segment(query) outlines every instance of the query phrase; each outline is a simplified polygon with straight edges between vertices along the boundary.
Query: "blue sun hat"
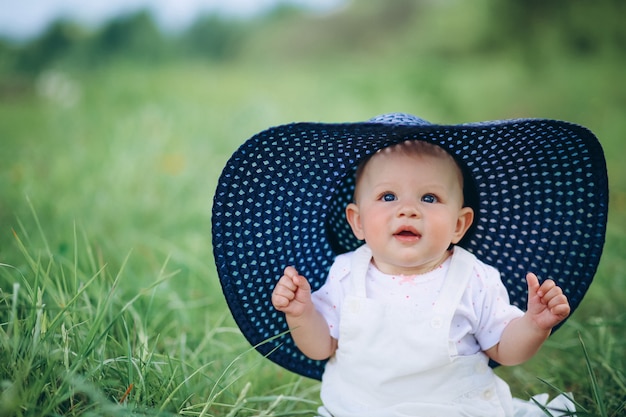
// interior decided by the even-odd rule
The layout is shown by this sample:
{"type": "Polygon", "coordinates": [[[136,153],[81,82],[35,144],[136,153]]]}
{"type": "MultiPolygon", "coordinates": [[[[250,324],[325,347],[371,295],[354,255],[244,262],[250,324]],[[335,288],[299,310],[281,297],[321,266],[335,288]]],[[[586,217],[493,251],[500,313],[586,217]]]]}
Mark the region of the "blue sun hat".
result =
{"type": "Polygon", "coordinates": [[[408,140],[419,140],[433,143],[447,150],[461,166],[466,181],[465,199],[477,214],[473,225],[459,245],[500,271],[512,303],[525,310],[527,301],[526,272],[533,271],[543,280],[550,278],[563,288],[573,312],[582,300],[596,272],[604,244],[608,209],[608,184],[605,160],[601,146],[594,134],[584,127],[562,121],[543,119],[506,120],[454,125],[435,125],[408,114],[388,114],[360,123],[294,123],[268,129],[247,140],[229,159],[219,179],[212,210],[212,243],[217,270],[225,298],[237,324],[246,338],[258,351],[286,369],[314,379],[321,379],[324,363],[306,358],[293,343],[283,314],[272,308],[271,294],[285,267],[293,264],[310,282],[314,291],[321,286],[336,255],[355,249],[363,243],[353,236],[344,214],[345,207],[352,199],[355,171],[358,164],[380,149],[408,140]]]}

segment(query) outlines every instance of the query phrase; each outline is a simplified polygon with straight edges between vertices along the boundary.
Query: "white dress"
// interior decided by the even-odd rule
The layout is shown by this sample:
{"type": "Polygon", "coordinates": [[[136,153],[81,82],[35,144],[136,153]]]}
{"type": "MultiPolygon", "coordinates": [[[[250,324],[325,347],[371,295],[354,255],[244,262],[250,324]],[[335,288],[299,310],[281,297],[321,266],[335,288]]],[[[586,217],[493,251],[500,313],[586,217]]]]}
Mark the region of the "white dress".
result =
{"type": "Polygon", "coordinates": [[[543,416],[543,412],[532,403],[513,400],[507,384],[495,375],[489,366],[487,356],[481,351],[468,355],[458,355],[457,344],[449,337],[454,314],[468,285],[476,258],[461,248],[456,248],[443,284],[431,309],[416,309],[409,306],[375,300],[366,296],[366,275],[372,252],[364,245],[352,255],[349,291],[342,303],[339,330],[339,347],[326,366],[322,381],[321,396],[323,405],[318,411],[321,416],[345,417],[440,416],[543,416]]]}

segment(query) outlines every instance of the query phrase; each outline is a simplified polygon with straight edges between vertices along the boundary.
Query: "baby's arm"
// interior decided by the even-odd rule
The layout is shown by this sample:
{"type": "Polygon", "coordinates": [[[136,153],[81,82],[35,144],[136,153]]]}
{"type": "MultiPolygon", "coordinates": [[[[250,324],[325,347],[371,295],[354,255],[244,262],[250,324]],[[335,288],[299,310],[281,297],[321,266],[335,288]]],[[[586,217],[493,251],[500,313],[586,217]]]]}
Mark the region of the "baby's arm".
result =
{"type": "Polygon", "coordinates": [[[524,362],[532,357],[539,349],[550,334],[552,328],[565,319],[570,314],[570,308],[567,298],[559,287],[551,280],[547,280],[540,285],[536,274],[530,273],[526,277],[528,285],[528,305],[527,312],[521,317],[510,322],[504,330],[499,343],[485,352],[490,358],[503,365],[515,365],[524,362]]]}
{"type": "Polygon", "coordinates": [[[326,359],[333,355],[337,347],[337,340],[331,337],[329,328],[325,319],[316,309],[311,298],[311,288],[306,278],[298,274],[294,267],[287,267],[272,293],[272,305],[278,310],[285,313],[287,322],[293,339],[300,350],[309,358],[321,360],[326,359]]]}

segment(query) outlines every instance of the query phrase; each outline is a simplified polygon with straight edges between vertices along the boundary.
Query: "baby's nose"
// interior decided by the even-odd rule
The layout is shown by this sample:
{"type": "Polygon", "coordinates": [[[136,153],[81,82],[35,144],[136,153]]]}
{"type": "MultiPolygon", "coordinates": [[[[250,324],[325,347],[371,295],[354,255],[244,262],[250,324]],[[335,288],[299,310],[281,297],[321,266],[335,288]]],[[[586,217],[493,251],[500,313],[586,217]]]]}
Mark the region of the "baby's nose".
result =
{"type": "Polygon", "coordinates": [[[417,206],[413,204],[404,204],[400,207],[399,214],[400,216],[409,217],[417,217],[421,214],[417,206]]]}

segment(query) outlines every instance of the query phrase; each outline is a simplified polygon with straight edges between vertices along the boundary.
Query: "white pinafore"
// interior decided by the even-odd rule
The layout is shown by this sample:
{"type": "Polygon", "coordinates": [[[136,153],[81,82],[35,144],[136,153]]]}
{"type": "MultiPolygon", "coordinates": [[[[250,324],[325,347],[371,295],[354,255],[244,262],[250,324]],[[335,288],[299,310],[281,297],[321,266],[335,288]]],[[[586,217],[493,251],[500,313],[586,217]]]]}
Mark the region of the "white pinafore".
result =
{"type": "Polygon", "coordinates": [[[419,311],[366,298],[366,274],[371,258],[371,252],[366,245],[357,250],[352,259],[351,292],[346,298],[342,306],[338,350],[326,365],[321,390],[321,398],[324,405],[318,411],[322,416],[351,417],[433,416],[438,417],[473,416],[507,416],[513,414],[511,395],[507,385],[495,375],[489,366],[487,356],[482,352],[469,356],[458,356],[455,345],[449,338],[452,318],[470,279],[474,257],[464,249],[456,247],[441,291],[432,309],[419,311]]]}

